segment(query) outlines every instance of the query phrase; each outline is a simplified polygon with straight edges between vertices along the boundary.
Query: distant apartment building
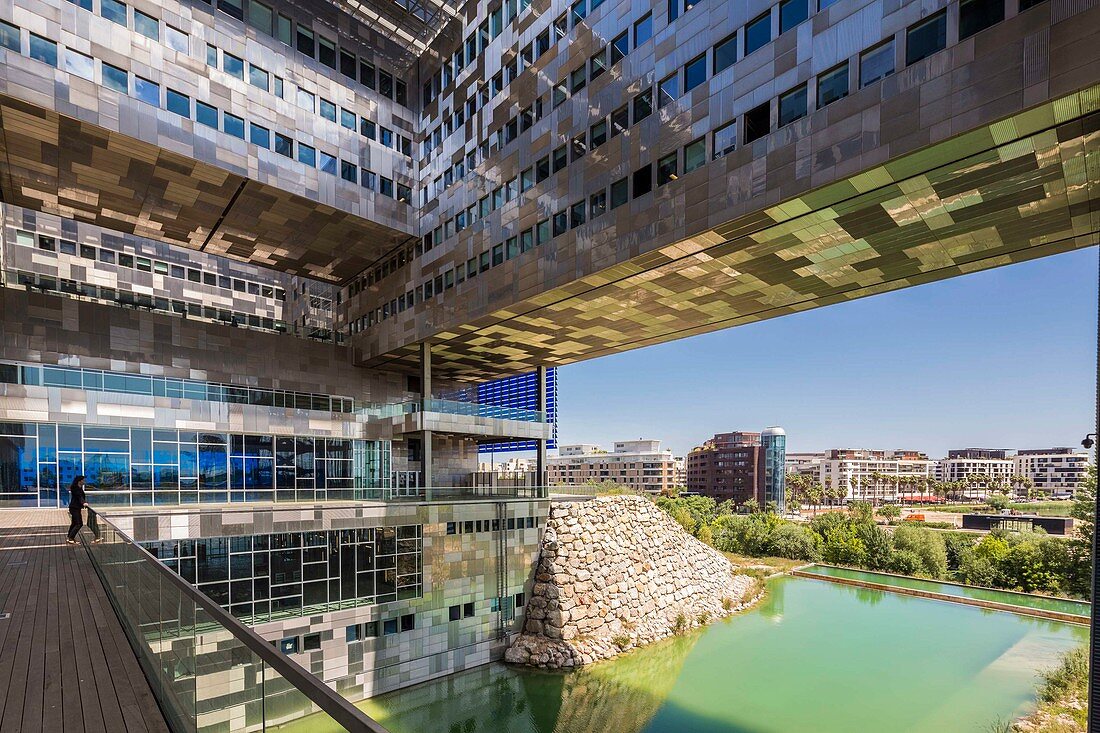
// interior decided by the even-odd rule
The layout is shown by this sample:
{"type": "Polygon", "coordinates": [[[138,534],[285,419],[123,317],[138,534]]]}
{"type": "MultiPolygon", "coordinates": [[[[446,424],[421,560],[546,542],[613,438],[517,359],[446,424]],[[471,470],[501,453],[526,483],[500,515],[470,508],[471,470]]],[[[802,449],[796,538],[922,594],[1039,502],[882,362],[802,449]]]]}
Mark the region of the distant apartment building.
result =
{"type": "Polygon", "coordinates": [[[562,445],[558,456],[548,459],[548,477],[550,485],[579,485],[587,483],[612,482],[650,493],[666,492],[682,485],[683,464],[681,459],[676,458],[670,449],[662,449],[660,440],[638,440],[616,442],[610,453],[597,444],[562,445]]]}
{"type": "Polygon", "coordinates": [[[783,510],[786,503],[785,477],[786,473],[786,434],[780,427],[770,427],[761,432],[737,431],[717,434],[688,453],[685,460],[685,484],[688,490],[723,501],[730,500],[738,505],[753,498],[763,506],[772,501],[783,510]]]}
{"type": "Polygon", "coordinates": [[[1029,478],[1039,492],[1049,495],[1072,495],[1084,480],[1089,462],[1089,454],[1066,447],[1022,450],[1012,458],[1014,474],[1029,478]]]}
{"type": "Polygon", "coordinates": [[[1009,451],[1005,449],[972,448],[950,450],[947,457],[938,461],[936,468],[936,480],[943,482],[969,482],[973,490],[989,489],[991,483],[993,487],[1008,487],[1014,472],[1014,461],[1008,455],[1009,451]],[[971,476],[988,476],[991,482],[973,482],[971,476]]]}
{"type": "MultiPolygon", "coordinates": [[[[900,450],[834,449],[827,452],[816,463],[816,478],[826,487],[841,487],[845,492],[845,500],[881,501],[892,502],[921,495],[924,491],[925,481],[934,477],[936,463],[920,451],[900,450]]],[[[810,463],[804,473],[815,475],[814,464],[810,463]]]]}

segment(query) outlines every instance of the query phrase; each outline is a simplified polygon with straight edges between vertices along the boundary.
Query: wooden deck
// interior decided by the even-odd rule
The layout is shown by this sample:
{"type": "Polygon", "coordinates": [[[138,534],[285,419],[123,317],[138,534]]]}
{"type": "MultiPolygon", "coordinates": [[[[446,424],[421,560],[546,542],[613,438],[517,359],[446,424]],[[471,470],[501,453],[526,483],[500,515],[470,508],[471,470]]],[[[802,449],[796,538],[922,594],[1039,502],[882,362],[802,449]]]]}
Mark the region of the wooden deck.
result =
{"type": "Polygon", "coordinates": [[[0,731],[6,733],[31,732],[90,733],[168,733],[167,725],[83,545],[70,546],[64,542],[69,520],[66,510],[0,510],[0,715],[0,731]]]}

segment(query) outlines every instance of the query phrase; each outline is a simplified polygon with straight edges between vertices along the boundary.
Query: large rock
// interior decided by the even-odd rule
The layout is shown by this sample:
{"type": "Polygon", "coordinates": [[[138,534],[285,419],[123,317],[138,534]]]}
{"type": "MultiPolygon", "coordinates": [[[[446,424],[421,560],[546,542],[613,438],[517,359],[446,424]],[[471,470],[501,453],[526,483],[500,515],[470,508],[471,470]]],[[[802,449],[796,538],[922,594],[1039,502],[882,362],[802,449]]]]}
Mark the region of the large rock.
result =
{"type": "Polygon", "coordinates": [[[735,573],[734,567],[722,554],[691,536],[675,521],[644,496],[622,495],[577,502],[554,502],[542,540],[539,563],[523,630],[506,652],[505,661],[547,668],[570,668],[611,657],[635,646],[650,643],[742,609],[754,584],[753,578],[735,573]]]}

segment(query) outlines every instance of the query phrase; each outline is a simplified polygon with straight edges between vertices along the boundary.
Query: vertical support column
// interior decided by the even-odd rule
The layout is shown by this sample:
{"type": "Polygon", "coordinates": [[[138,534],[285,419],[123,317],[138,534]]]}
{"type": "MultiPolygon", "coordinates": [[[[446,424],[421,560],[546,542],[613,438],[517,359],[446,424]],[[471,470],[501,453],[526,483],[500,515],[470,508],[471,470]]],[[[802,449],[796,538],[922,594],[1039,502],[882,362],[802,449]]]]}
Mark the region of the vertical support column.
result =
{"type": "MultiPolygon", "coordinates": [[[[537,443],[536,472],[536,487],[544,487],[548,484],[547,469],[547,439],[539,439],[537,443]]],[[[536,369],[536,409],[546,414],[548,401],[547,390],[547,368],[539,365],[536,369]]]]}
{"type": "MultiPolygon", "coordinates": [[[[427,412],[432,392],[431,382],[432,376],[431,347],[430,341],[421,342],[420,352],[421,412],[427,412]]],[[[421,434],[422,449],[421,453],[422,475],[423,485],[430,488],[433,484],[432,469],[432,432],[424,429],[421,434]]]]}

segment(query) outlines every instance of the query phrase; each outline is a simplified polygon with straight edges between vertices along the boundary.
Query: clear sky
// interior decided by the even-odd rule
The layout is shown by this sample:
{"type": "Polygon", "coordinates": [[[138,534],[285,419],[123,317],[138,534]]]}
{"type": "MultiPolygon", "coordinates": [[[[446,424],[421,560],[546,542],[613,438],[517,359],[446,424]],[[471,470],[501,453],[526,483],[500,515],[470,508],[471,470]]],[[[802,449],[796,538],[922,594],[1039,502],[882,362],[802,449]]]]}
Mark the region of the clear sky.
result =
{"type": "Polygon", "coordinates": [[[559,370],[559,442],[610,445],[617,439],[656,438],[681,455],[716,432],[759,429],[776,423],[787,429],[789,452],[821,450],[834,447],[911,448],[939,457],[952,447],[1027,447],[1076,446],[1094,424],[1096,358],[1097,248],[988,271],[567,366],[559,370]]]}

